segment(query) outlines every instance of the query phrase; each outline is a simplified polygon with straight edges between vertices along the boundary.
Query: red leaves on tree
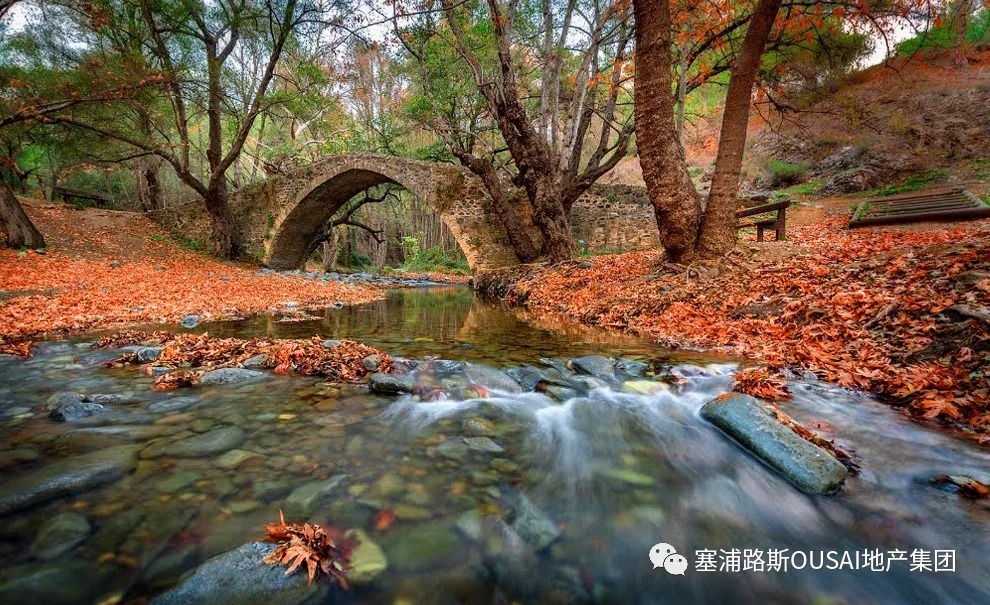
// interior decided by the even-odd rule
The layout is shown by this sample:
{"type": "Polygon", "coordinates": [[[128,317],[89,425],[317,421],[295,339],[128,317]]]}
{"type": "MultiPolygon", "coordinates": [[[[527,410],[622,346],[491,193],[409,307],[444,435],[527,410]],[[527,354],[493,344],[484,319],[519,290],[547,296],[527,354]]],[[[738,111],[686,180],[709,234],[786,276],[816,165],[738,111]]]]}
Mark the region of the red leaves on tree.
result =
{"type": "Polygon", "coordinates": [[[329,528],[316,524],[308,524],[286,523],[283,515],[280,510],[280,522],[266,524],[266,541],[276,543],[277,548],[263,559],[265,563],[273,565],[284,565],[288,567],[284,575],[289,575],[304,564],[308,574],[308,584],[311,584],[318,574],[322,573],[345,589],[349,586],[345,574],[356,542],[343,536],[342,532],[334,528],[329,528]]]}

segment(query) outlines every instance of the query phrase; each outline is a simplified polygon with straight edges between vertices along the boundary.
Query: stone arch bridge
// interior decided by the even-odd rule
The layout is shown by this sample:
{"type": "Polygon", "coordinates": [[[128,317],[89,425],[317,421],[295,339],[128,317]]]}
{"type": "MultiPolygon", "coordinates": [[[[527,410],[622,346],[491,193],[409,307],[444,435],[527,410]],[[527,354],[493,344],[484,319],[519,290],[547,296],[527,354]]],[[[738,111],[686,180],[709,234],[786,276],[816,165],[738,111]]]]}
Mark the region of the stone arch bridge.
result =
{"type": "MultiPolygon", "coordinates": [[[[388,183],[399,185],[430,205],[450,229],[474,272],[518,264],[501,225],[491,211],[491,201],[480,180],[462,166],[373,154],[343,154],[318,161],[234,192],[231,203],[245,249],[271,268],[282,270],[299,268],[305,261],[309,245],[329,219],[356,195],[373,186],[388,183]]],[[[575,239],[583,241],[586,248],[595,252],[635,250],[659,245],[654,216],[644,188],[614,185],[596,185],[575,204],[571,213],[575,239]]],[[[201,204],[195,203],[164,211],[159,216],[165,226],[203,243],[209,239],[209,225],[201,204]]],[[[522,204],[520,209],[525,221],[530,221],[522,204]]]]}

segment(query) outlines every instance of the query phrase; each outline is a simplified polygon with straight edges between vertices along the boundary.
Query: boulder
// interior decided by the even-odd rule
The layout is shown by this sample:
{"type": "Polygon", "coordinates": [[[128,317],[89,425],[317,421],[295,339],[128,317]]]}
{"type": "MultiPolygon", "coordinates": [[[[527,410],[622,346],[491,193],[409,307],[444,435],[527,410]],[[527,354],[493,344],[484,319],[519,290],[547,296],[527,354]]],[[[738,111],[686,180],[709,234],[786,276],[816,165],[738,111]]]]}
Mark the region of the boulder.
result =
{"type": "Polygon", "coordinates": [[[148,406],[148,411],[155,413],[163,413],[181,411],[199,403],[200,399],[198,396],[180,396],[154,402],[148,406]]]}
{"type": "Polygon", "coordinates": [[[801,491],[811,494],[826,494],[834,492],[840,488],[848,473],[846,467],[824,450],[810,443],[779,422],[761,401],[747,395],[729,393],[709,402],[701,408],[701,416],[725,432],[758,458],[779,473],[801,491]]]}
{"type": "Polygon", "coordinates": [[[263,353],[251,357],[243,361],[241,364],[244,368],[263,368],[268,366],[269,362],[269,356],[263,353]]]}
{"type": "Polygon", "coordinates": [[[369,355],[363,359],[362,363],[364,368],[370,372],[376,372],[381,364],[382,360],[381,356],[377,355],[369,355]]]}
{"type": "Polygon", "coordinates": [[[40,604],[85,605],[94,603],[100,592],[108,588],[102,584],[100,567],[94,562],[78,559],[53,563],[49,562],[7,567],[0,572],[0,603],[7,605],[36,605],[40,604]]]}
{"type": "Polygon", "coordinates": [[[225,384],[255,379],[263,376],[263,373],[255,370],[240,368],[222,368],[208,372],[200,378],[200,384],[225,384]]]}
{"type": "Polygon", "coordinates": [[[199,605],[267,605],[272,602],[284,605],[325,602],[329,593],[329,584],[324,581],[315,582],[308,587],[305,569],[299,569],[289,575],[284,574],[286,567],[266,564],[263,559],[277,547],[271,543],[252,542],[212,558],[201,565],[182,582],[170,590],[154,598],[151,603],[155,605],[186,605],[192,603],[199,605]]]}
{"type": "Polygon", "coordinates": [[[521,389],[518,383],[504,373],[496,369],[487,366],[475,364],[468,364],[465,370],[465,374],[472,383],[481,385],[489,389],[513,393],[519,393],[521,389]]]}
{"type": "Polygon", "coordinates": [[[119,479],[134,469],[137,463],[135,446],[117,446],[64,459],[27,474],[19,476],[0,484],[0,514],[6,514],[61,497],[78,494],[119,479]]]}
{"type": "Polygon", "coordinates": [[[50,396],[47,401],[47,410],[53,410],[66,404],[73,403],[80,403],[85,401],[85,396],[79,393],[67,391],[56,393],[50,396]]]}
{"type": "Polygon", "coordinates": [[[49,519],[40,529],[29,550],[30,554],[37,559],[48,560],[54,559],[75,547],[89,536],[91,529],[89,522],[83,515],[73,512],[63,512],[49,519]]]}

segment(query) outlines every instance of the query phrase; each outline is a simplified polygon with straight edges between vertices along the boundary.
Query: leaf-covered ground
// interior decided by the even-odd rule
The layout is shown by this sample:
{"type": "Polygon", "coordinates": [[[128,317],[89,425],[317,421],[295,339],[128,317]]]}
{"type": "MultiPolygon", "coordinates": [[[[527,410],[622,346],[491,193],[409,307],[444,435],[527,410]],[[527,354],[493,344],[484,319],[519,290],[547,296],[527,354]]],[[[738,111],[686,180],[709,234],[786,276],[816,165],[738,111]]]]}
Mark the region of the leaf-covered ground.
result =
{"type": "Polygon", "coordinates": [[[333,283],[324,283],[275,275],[260,275],[255,267],[224,262],[184,248],[159,231],[151,221],[138,214],[89,209],[77,210],[70,205],[32,202],[25,203],[26,210],[46,236],[49,247],[44,253],[0,249],[0,341],[36,337],[44,334],[154,322],[175,322],[192,313],[204,320],[265,312],[287,301],[298,303],[301,308],[370,302],[382,296],[377,289],[333,283]]]}
{"type": "Polygon", "coordinates": [[[506,298],[534,310],[562,313],[583,322],[636,331],[667,345],[726,349],[773,365],[806,369],[843,386],[872,392],[920,417],[952,426],[982,441],[990,441],[990,233],[990,221],[943,225],[847,230],[844,216],[831,216],[810,225],[789,227],[789,241],[745,245],[742,252],[713,267],[693,267],[686,271],[672,271],[662,265],[661,253],[654,251],[597,257],[590,267],[574,263],[518,269],[484,280],[503,288],[510,283],[506,298]]]}

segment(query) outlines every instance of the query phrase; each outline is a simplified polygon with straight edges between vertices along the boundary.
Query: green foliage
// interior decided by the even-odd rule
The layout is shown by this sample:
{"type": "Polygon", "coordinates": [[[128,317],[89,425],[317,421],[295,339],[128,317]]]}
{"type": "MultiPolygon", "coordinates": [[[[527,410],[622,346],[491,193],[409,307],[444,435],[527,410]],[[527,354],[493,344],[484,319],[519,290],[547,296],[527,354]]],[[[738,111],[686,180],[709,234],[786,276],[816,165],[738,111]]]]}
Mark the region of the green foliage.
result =
{"type": "Polygon", "coordinates": [[[947,171],[943,169],[926,169],[913,174],[892,185],[863,192],[864,196],[880,196],[911,192],[920,190],[937,183],[944,181],[948,175],[947,171]]]}
{"type": "MultiPolygon", "coordinates": [[[[956,43],[955,25],[949,19],[897,44],[895,48],[896,56],[908,56],[923,50],[953,48],[956,43]]],[[[969,19],[965,37],[966,43],[973,45],[984,43],[990,43],[990,10],[983,10],[969,19]]]]}
{"type": "Polygon", "coordinates": [[[810,181],[808,182],[795,185],[778,190],[773,193],[774,198],[779,200],[788,199],[799,196],[811,196],[817,193],[822,188],[822,182],[818,181],[810,181]]]}
{"type": "Polygon", "coordinates": [[[774,186],[782,186],[786,187],[802,183],[805,181],[810,170],[810,165],[803,163],[790,163],[778,161],[771,161],[767,167],[772,177],[774,186]]]}
{"type": "Polygon", "coordinates": [[[441,272],[465,275],[470,274],[470,269],[466,260],[459,250],[447,252],[437,246],[416,253],[407,259],[403,266],[403,271],[416,273],[423,272],[441,272]]]}

